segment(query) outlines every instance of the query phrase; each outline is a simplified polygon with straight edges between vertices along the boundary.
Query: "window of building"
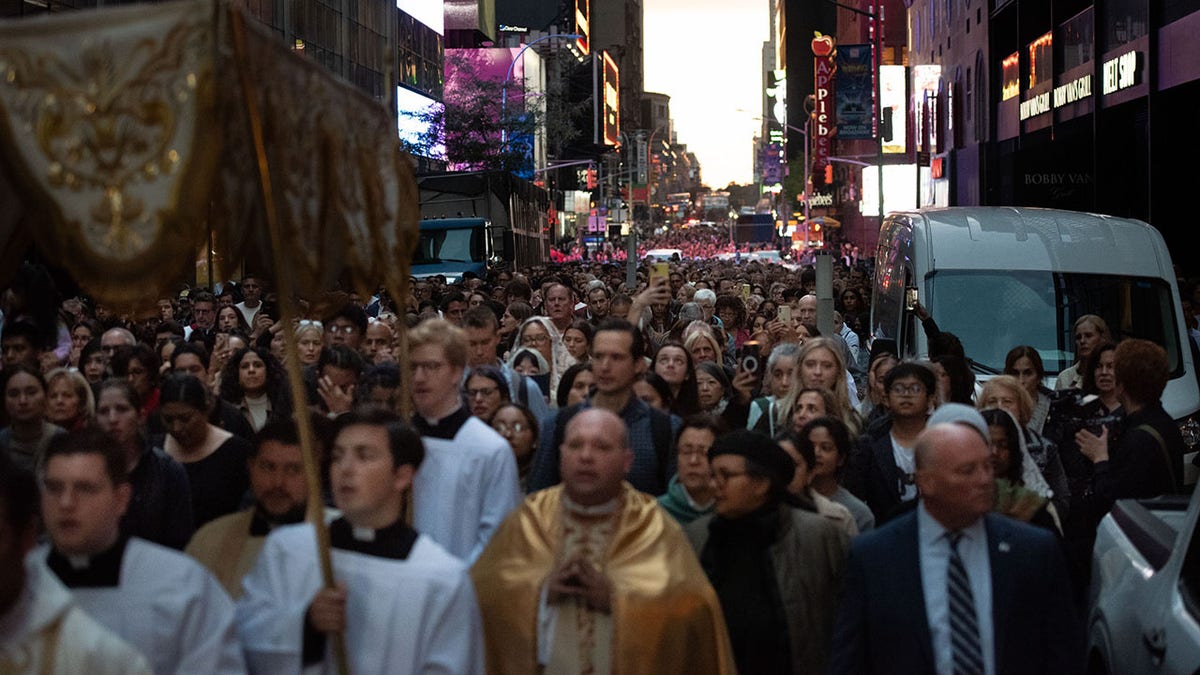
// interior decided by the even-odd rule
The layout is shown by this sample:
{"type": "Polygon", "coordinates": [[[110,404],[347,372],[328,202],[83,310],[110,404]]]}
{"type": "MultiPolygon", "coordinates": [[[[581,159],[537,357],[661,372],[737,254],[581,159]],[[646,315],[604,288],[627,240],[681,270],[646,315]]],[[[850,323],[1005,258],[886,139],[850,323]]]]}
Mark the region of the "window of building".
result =
{"type": "Polygon", "coordinates": [[[1052,58],[1053,48],[1053,41],[1052,32],[1047,32],[1028,45],[1029,81],[1028,87],[1032,89],[1040,85],[1051,82],[1053,75],[1053,62],[1052,58]]]}
{"type": "Polygon", "coordinates": [[[1143,0],[1104,0],[1104,14],[1106,18],[1105,27],[1106,33],[1103,51],[1110,51],[1148,34],[1148,4],[1143,0]]]}
{"type": "Polygon", "coordinates": [[[1094,50],[1093,17],[1093,8],[1090,7],[1069,19],[1060,26],[1055,42],[1055,54],[1058,61],[1061,65],[1060,72],[1066,72],[1091,61],[1094,50]]]}

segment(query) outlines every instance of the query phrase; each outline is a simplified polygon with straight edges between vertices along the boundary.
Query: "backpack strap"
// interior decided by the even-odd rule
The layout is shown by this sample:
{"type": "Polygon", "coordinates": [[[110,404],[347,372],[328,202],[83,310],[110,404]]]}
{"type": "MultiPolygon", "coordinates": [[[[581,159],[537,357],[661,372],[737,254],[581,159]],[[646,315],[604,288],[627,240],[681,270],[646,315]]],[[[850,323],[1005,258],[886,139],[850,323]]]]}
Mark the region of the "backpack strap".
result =
{"type": "Polygon", "coordinates": [[[1143,431],[1150,435],[1154,438],[1165,461],[1172,487],[1172,489],[1177,489],[1178,484],[1176,480],[1174,468],[1174,462],[1167,450],[1165,442],[1159,431],[1149,424],[1145,423],[1138,426],[1135,430],[1143,431]]]}

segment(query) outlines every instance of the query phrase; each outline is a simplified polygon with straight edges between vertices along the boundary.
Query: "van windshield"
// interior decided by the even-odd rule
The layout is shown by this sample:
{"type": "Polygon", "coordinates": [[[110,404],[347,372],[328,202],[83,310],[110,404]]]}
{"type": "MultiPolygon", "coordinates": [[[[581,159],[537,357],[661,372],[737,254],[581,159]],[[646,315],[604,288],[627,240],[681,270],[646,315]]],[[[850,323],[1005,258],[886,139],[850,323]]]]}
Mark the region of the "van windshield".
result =
{"type": "Polygon", "coordinates": [[[1086,314],[1100,315],[1107,323],[1114,338],[1136,337],[1152,341],[1166,348],[1173,378],[1184,371],[1170,285],[1161,279],[1093,274],[1054,273],[1043,271],[976,270],[963,271],[941,270],[928,278],[928,307],[941,330],[951,332],[961,339],[967,356],[986,367],[1002,372],[1006,355],[1012,347],[1025,344],[1035,347],[1041,356],[1047,375],[1054,375],[1072,365],[1074,358],[1072,327],[1077,318],[1086,314]]]}
{"type": "Polygon", "coordinates": [[[420,231],[418,243],[414,252],[412,263],[416,265],[444,262],[482,262],[484,249],[482,239],[483,227],[465,227],[461,228],[429,229],[420,231]]]}

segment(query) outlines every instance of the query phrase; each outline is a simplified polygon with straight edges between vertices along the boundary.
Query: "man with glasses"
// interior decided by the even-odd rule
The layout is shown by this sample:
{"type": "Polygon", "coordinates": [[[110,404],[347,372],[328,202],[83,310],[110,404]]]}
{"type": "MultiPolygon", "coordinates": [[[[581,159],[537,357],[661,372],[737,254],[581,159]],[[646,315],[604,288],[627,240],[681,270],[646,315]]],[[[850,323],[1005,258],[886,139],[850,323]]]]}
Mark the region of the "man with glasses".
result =
{"type": "Polygon", "coordinates": [[[341,344],[355,350],[359,350],[367,328],[368,321],[366,313],[358,304],[348,303],[335,313],[325,319],[324,326],[326,346],[341,344]]]}
{"type": "Polygon", "coordinates": [[[734,672],[726,631],[716,597],[678,527],[652,497],[633,488],[624,478],[634,460],[623,420],[608,410],[593,407],[574,416],[567,425],[561,448],[561,484],[532,494],[503,524],[472,569],[483,618],[488,673],[557,672],[685,673],[702,675],[734,672]]]}
{"type": "Polygon", "coordinates": [[[676,440],[677,473],[670,479],[667,492],[658,498],[659,504],[683,526],[712,512],[714,505],[714,492],[707,453],[719,435],[727,430],[721,418],[705,414],[697,414],[684,419],[676,440]]]}
{"type": "Polygon", "coordinates": [[[211,344],[208,339],[214,328],[216,321],[216,311],[217,301],[215,296],[207,290],[202,290],[190,294],[192,323],[185,339],[192,340],[192,333],[197,332],[206,339],[206,344],[211,344]]]}
{"type": "MultiPolygon", "coordinates": [[[[499,323],[495,314],[489,307],[481,306],[469,310],[464,314],[462,324],[468,344],[468,368],[484,366],[494,366],[500,369],[509,384],[510,399],[526,405],[539,421],[548,414],[550,409],[545,397],[536,381],[513,371],[498,356],[497,351],[500,340],[499,323]]],[[[464,385],[466,375],[464,370],[464,385]]]]}
{"type": "Polygon", "coordinates": [[[463,330],[445,319],[429,319],[419,324],[409,332],[410,361],[414,425],[421,434],[427,455],[413,483],[414,528],[434,539],[452,554],[470,564],[477,558],[502,520],[521,500],[516,463],[507,441],[485,423],[472,416],[461,395],[461,385],[468,358],[468,344],[463,330]]]}
{"type": "Polygon", "coordinates": [[[877,423],[871,427],[872,432],[861,437],[847,464],[844,482],[845,487],[870,507],[880,525],[915,503],[917,493],[914,450],[917,438],[925,428],[936,389],[936,379],[932,370],[921,362],[905,361],[894,366],[883,381],[890,423],[877,423]]]}
{"type": "Polygon", "coordinates": [[[107,359],[111,360],[114,353],[117,349],[124,346],[133,347],[137,342],[135,335],[127,329],[119,327],[113,327],[104,332],[101,337],[101,349],[107,359]]]}

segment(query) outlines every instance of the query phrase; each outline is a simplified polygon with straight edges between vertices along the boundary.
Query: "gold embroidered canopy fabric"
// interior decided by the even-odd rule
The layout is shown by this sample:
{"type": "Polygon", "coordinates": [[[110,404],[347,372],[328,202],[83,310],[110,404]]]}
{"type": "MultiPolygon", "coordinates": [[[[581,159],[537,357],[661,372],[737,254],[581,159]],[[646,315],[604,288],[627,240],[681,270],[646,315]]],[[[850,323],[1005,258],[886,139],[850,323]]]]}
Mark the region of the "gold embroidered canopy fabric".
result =
{"type": "Polygon", "coordinates": [[[244,20],[248,35],[242,50],[236,50],[230,24],[240,9],[221,0],[188,0],[75,12],[0,22],[0,196],[5,202],[0,223],[0,243],[7,249],[31,236],[47,259],[68,270],[89,293],[114,306],[153,302],[155,293],[190,272],[211,228],[223,259],[235,266],[252,246],[290,264],[274,273],[290,275],[294,291],[312,298],[346,277],[360,287],[402,286],[417,233],[417,193],[410,162],[400,149],[394,119],[385,107],[314,63],[290,51],[253,19],[244,20]],[[275,252],[268,236],[259,160],[252,141],[249,108],[257,109],[276,212],[285,236],[275,252]],[[258,105],[248,107],[247,92],[258,105]]]}

